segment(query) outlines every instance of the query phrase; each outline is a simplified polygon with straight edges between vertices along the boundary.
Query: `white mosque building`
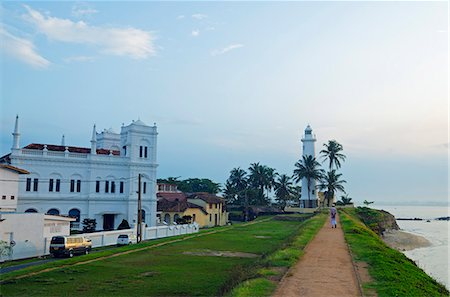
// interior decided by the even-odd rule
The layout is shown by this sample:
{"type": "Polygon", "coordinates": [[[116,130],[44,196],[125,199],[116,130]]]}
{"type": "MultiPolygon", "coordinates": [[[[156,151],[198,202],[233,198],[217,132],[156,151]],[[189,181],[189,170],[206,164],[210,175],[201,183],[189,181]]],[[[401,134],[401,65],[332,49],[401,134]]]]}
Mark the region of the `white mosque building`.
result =
{"type": "MultiPolygon", "coordinates": [[[[311,180],[310,189],[311,193],[308,193],[308,182],[306,178],[302,178],[301,192],[300,203],[300,208],[314,208],[318,207],[318,194],[316,181],[315,179],[311,180]]],[[[301,141],[303,144],[303,156],[311,156],[314,158],[316,157],[315,150],[316,135],[312,133],[312,128],[308,124],[305,130],[303,137],[301,141]]]]}
{"type": "Polygon", "coordinates": [[[127,220],[132,227],[137,221],[138,175],[141,174],[141,185],[142,213],[143,221],[149,226],[156,225],[157,200],[156,195],[156,175],[157,129],[156,125],[149,126],[138,120],[126,126],[122,125],[120,133],[116,133],[110,129],[97,134],[95,124],[92,133],[90,148],[84,147],[67,146],[64,142],[64,136],[60,145],[33,143],[20,148],[19,118],[16,117],[11,153],[0,158],[0,163],[9,164],[26,170],[31,173],[21,176],[17,204],[17,212],[33,212],[71,216],[76,218],[72,229],[82,229],[81,223],[85,218],[96,219],[98,230],[109,230],[117,228],[123,219],[127,220]]]}

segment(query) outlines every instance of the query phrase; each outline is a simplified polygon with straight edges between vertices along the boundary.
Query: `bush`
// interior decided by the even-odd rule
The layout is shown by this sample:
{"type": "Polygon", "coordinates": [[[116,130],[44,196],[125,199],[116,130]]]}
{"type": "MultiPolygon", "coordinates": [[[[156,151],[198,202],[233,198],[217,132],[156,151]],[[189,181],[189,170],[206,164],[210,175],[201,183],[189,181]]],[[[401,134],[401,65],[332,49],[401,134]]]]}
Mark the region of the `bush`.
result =
{"type": "Polygon", "coordinates": [[[86,233],[90,233],[95,232],[97,223],[96,224],[96,219],[91,219],[88,218],[84,219],[82,223],[83,225],[83,232],[86,233]]]}
{"type": "Polygon", "coordinates": [[[129,229],[131,228],[127,220],[123,219],[119,226],[118,226],[117,230],[129,229]]]}
{"type": "Polygon", "coordinates": [[[181,218],[177,218],[176,221],[177,224],[190,224],[192,220],[192,216],[188,215],[186,215],[181,218]]]}

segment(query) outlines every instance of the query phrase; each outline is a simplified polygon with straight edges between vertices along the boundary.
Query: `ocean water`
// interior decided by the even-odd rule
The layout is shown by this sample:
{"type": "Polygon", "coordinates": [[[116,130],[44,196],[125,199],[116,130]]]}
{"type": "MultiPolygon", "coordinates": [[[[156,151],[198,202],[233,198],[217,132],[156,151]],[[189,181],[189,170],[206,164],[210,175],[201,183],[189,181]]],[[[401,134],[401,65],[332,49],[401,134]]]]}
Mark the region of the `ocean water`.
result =
{"type": "Polygon", "coordinates": [[[409,221],[397,220],[397,223],[402,230],[406,232],[422,236],[431,241],[431,246],[423,248],[419,248],[403,252],[407,257],[411,259],[428,274],[446,286],[450,291],[449,268],[449,233],[450,221],[438,221],[433,219],[440,217],[444,217],[449,216],[450,211],[450,207],[442,206],[375,206],[374,204],[373,208],[382,209],[388,211],[397,218],[413,218],[415,217],[425,219],[422,221],[409,221]],[[426,221],[429,218],[430,222],[426,221]]]}

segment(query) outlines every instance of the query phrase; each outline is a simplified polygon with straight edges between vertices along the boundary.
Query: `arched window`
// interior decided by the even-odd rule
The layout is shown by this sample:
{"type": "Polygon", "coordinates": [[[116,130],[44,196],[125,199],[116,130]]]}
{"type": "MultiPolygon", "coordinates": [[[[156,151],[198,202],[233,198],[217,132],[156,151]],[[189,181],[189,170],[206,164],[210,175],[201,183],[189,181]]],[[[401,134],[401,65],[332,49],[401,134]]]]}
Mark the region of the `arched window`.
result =
{"type": "Polygon", "coordinates": [[[39,212],[35,209],[31,208],[29,209],[28,209],[24,212],[27,213],[37,213],[39,212]]]}
{"type": "Polygon", "coordinates": [[[170,214],[165,214],[164,218],[164,222],[167,222],[165,223],[170,224],[170,214]]]}
{"type": "Polygon", "coordinates": [[[47,212],[48,215],[59,215],[60,213],[58,209],[52,208],[53,209],[49,209],[47,212]]]}
{"type": "Polygon", "coordinates": [[[145,218],[146,214],[145,210],[142,209],[141,212],[141,214],[142,222],[146,223],[145,222],[145,218]]]}
{"type": "Polygon", "coordinates": [[[174,217],[174,222],[177,222],[178,218],[179,220],[179,215],[177,214],[175,214],[174,217]]]}
{"type": "Polygon", "coordinates": [[[80,211],[77,209],[71,209],[68,214],[71,217],[76,218],[76,222],[80,222],[80,211]]]}

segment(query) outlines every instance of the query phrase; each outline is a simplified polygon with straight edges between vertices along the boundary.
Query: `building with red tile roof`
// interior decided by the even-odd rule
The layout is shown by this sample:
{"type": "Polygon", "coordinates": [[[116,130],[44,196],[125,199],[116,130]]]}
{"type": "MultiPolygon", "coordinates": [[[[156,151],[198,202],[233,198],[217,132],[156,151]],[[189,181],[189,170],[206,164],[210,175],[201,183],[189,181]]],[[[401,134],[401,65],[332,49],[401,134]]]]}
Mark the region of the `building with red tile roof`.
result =
{"type": "Polygon", "coordinates": [[[143,219],[148,226],[156,226],[156,215],[157,211],[156,198],[156,159],[157,129],[156,125],[149,126],[139,120],[133,122],[126,126],[122,126],[119,134],[110,129],[98,133],[94,124],[90,141],[90,147],[83,147],[66,145],[64,135],[60,144],[48,144],[36,142],[20,147],[19,119],[17,116],[13,134],[13,145],[10,153],[0,158],[0,165],[18,167],[29,172],[27,176],[20,176],[17,211],[22,212],[33,212],[72,216],[77,220],[71,225],[75,229],[79,229],[84,218],[96,219],[98,230],[108,230],[117,228],[121,221],[125,219],[133,226],[137,221],[137,204],[138,174],[142,177],[141,188],[143,219]]]}

